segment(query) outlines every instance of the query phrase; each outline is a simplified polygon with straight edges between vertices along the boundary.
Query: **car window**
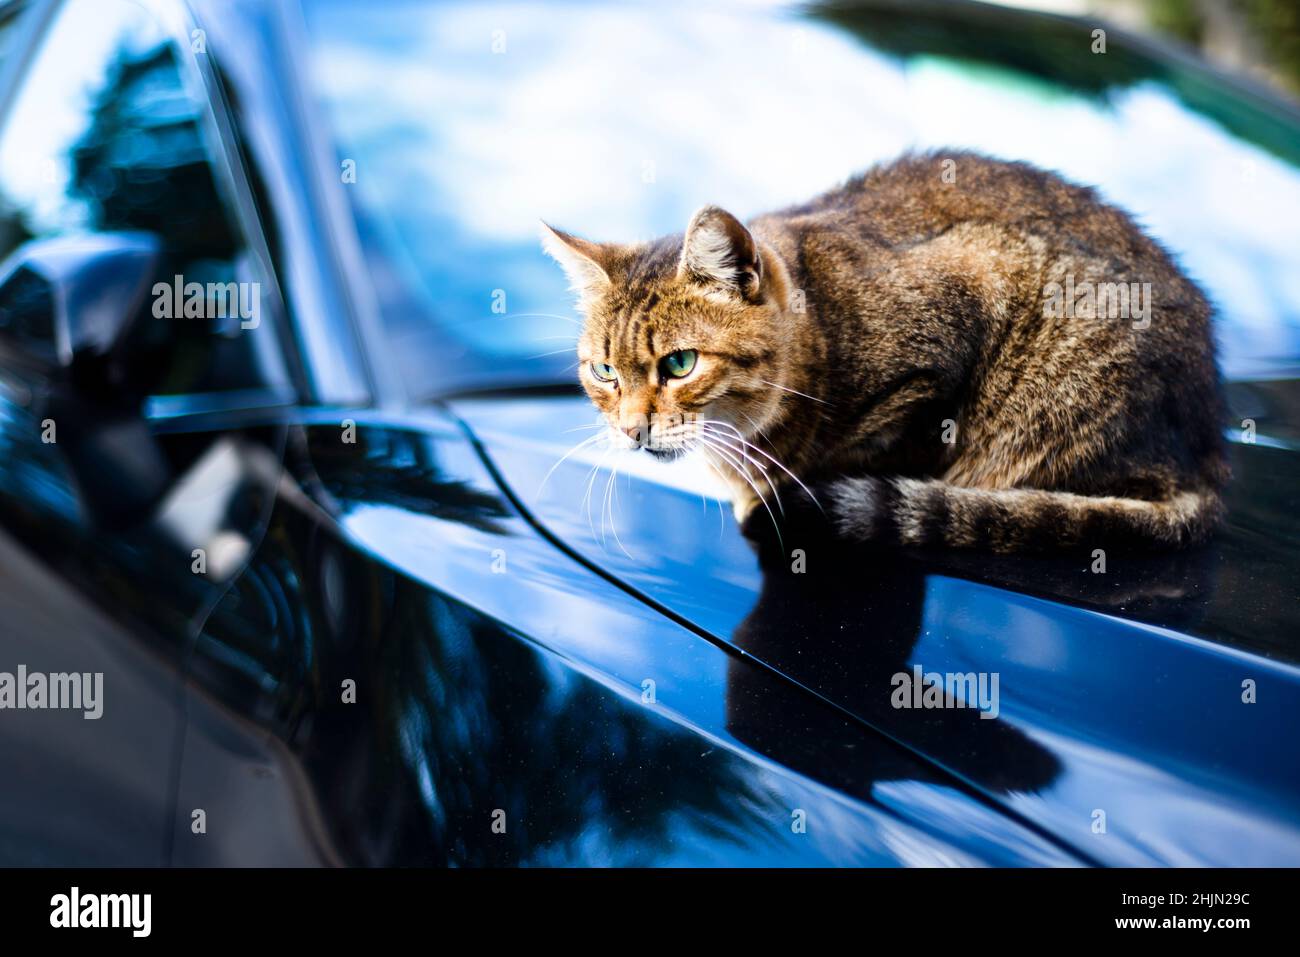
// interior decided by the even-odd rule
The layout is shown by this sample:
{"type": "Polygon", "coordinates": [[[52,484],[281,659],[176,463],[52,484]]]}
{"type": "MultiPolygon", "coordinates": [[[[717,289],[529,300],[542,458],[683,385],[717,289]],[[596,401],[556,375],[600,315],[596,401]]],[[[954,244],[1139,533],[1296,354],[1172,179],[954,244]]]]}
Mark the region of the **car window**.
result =
{"type": "Polygon", "coordinates": [[[680,232],[698,207],[713,202],[744,218],[806,201],[861,170],[910,150],[972,150],[1055,170],[1125,208],[1174,254],[1220,306],[1221,361],[1232,378],[1291,375],[1300,362],[1300,275],[1295,268],[1296,221],[1300,216],[1300,139],[1289,111],[1232,91],[1189,64],[1174,65],[1140,50],[1082,57],[1064,52],[1089,43],[1081,25],[1050,21],[1051,48],[1039,49],[1039,33],[1007,39],[1000,21],[960,4],[927,4],[919,33],[902,28],[907,3],[705,4],[687,2],[610,4],[558,3],[315,0],[305,5],[317,91],[336,141],[343,193],[353,206],[385,327],[413,396],[542,383],[576,383],[572,345],[578,328],[563,274],[541,251],[538,219],[591,239],[625,242],[680,232]]]}
{"type": "Polygon", "coordinates": [[[151,314],[133,325],[129,349],[151,359],[142,391],[154,396],[283,386],[287,380],[271,322],[264,313],[265,288],[231,208],[206,120],[207,106],[188,58],[207,54],[174,44],[148,12],[129,0],[70,0],[60,8],[27,68],[0,127],[0,259],[8,258],[30,241],[98,232],[144,231],[160,238],[163,252],[155,283],[142,307],[151,314]]]}

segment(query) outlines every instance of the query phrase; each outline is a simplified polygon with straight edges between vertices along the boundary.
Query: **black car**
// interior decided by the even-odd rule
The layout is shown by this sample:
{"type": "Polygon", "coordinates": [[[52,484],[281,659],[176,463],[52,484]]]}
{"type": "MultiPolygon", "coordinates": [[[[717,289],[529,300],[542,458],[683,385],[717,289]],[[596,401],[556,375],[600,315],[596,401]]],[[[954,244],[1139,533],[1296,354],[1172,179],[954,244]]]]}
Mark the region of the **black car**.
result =
{"type": "Polygon", "coordinates": [[[1091,51],[1091,23],[981,5],[818,4],[811,7],[584,6],[167,0],[67,0],[5,4],[0,26],[0,864],[393,865],[1105,865],[1300,864],[1300,574],[1300,286],[1300,113],[1174,52],[1111,31],[1106,60],[1091,51]],[[753,545],[691,464],[570,453],[597,421],[571,370],[576,315],[535,234],[539,216],[613,236],[665,232],[703,201],[750,213],[796,199],[907,147],[972,147],[1057,168],[1132,209],[1216,298],[1234,470],[1225,529],[1206,547],[1174,556],[1031,559],[911,551],[888,555],[811,542],[753,545]],[[891,701],[895,675],[936,675],[969,706],[930,710],[891,701]]]}

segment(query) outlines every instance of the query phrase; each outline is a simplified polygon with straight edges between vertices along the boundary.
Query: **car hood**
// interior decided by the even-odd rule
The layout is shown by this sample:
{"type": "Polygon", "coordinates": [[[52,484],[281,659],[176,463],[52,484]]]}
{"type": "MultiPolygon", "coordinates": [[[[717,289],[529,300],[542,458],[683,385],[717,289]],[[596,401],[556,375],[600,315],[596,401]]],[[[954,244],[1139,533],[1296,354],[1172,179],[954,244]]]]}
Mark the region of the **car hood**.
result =
{"type": "Polygon", "coordinates": [[[872,551],[789,537],[760,550],[740,534],[728,507],[710,501],[708,478],[689,463],[660,464],[647,456],[570,450],[598,428],[586,398],[564,395],[459,399],[449,402],[518,504],[556,543],[636,596],[734,654],[751,656],[868,727],[956,777],[1005,809],[1068,842],[1083,858],[1109,864],[1293,864],[1300,859],[1300,768],[1290,735],[1300,706],[1300,619],[1294,556],[1300,542],[1296,383],[1236,384],[1229,390],[1236,410],[1258,422],[1232,445],[1234,473],[1227,526],[1210,546],[1193,552],[1145,560],[1109,555],[1103,571],[1092,555],[1038,561],[955,553],[872,551]],[[914,675],[944,684],[944,694],[907,693],[914,675]]]}

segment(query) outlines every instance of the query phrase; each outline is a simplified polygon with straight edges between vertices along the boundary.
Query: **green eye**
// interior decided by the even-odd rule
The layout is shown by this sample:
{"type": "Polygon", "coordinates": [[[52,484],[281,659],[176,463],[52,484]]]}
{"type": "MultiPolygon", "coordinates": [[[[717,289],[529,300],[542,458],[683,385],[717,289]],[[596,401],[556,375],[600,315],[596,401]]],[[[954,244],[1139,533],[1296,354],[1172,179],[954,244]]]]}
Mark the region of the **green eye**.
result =
{"type": "Polygon", "coordinates": [[[662,362],[662,368],[665,375],[671,378],[681,378],[690,374],[696,364],[698,353],[694,350],[679,350],[665,356],[662,362]]]}
{"type": "Polygon", "coordinates": [[[603,382],[612,382],[616,377],[616,372],[611,364],[591,362],[590,366],[591,372],[596,379],[603,382]]]}

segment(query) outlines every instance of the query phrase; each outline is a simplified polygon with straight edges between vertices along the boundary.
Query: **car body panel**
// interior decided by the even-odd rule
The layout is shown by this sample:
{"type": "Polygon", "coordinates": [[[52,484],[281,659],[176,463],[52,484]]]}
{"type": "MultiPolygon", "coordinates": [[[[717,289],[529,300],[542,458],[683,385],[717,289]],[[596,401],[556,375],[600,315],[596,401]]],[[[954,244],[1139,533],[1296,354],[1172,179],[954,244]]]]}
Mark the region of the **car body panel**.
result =
{"type": "Polygon", "coordinates": [[[10,866],[156,866],[167,863],[177,745],[185,723],[177,664],[141,643],[138,632],[124,627],[7,533],[0,531],[0,670],[13,675],[21,665],[29,673],[99,675],[99,718],[86,718],[81,710],[7,710],[0,712],[0,756],[4,759],[0,793],[0,862],[10,866]]]}
{"type": "MultiPolygon", "coordinates": [[[[294,753],[332,854],[340,861],[371,864],[914,864],[1078,864],[1087,860],[998,810],[933,768],[746,659],[727,652],[663,616],[581,565],[531,527],[503,494],[456,421],[432,411],[396,419],[358,410],[311,414],[296,439],[268,533],[244,577],[207,621],[188,671],[225,706],[261,721],[294,753]],[[356,423],[355,442],[342,442],[341,420],[356,423]],[[342,700],[348,679],[356,681],[356,704],[342,700]],[[504,812],[504,833],[492,830],[496,811],[504,812]]],[[[177,825],[179,854],[196,840],[177,825]]],[[[269,863],[279,858],[269,849],[242,860],[269,863]]]]}
{"type": "Polygon", "coordinates": [[[1059,560],[995,560],[982,556],[841,548],[785,530],[789,540],[758,554],[728,515],[722,523],[702,521],[700,495],[656,481],[666,467],[635,465],[633,475],[615,475],[602,452],[571,455],[550,472],[593,416],[585,397],[533,401],[469,399],[453,402],[515,494],[556,537],[645,597],[839,706],[867,725],[915,749],[998,802],[1111,864],[1286,863],[1300,856],[1300,766],[1286,728],[1300,703],[1300,672],[1291,649],[1283,661],[1238,646],[1237,637],[1259,617],[1275,628],[1295,625],[1294,580],[1287,564],[1257,552],[1249,581],[1235,574],[1234,563],[1264,535],[1285,545],[1295,539],[1295,452],[1256,444],[1236,446],[1229,526],[1209,550],[1149,560],[1110,555],[1103,574],[1089,552],[1059,560]],[[894,707],[894,676],[921,666],[926,673],[999,675],[999,714],[987,723],[968,710],[919,711],[894,707]],[[597,518],[590,520],[589,478],[594,479],[597,518]],[[1105,834],[1093,834],[1098,810],[1105,813],[1105,834]],[[1245,703],[1245,681],[1259,692],[1255,703],[1245,703]]]}

